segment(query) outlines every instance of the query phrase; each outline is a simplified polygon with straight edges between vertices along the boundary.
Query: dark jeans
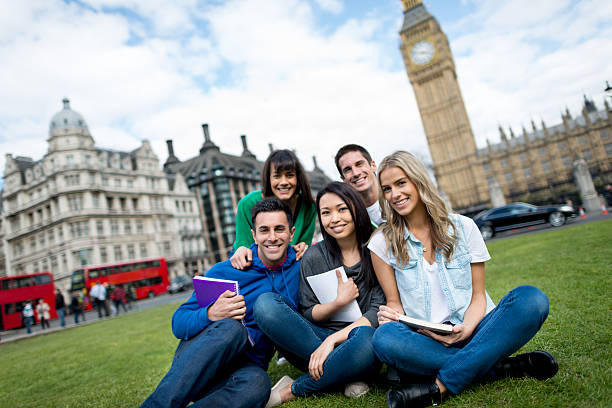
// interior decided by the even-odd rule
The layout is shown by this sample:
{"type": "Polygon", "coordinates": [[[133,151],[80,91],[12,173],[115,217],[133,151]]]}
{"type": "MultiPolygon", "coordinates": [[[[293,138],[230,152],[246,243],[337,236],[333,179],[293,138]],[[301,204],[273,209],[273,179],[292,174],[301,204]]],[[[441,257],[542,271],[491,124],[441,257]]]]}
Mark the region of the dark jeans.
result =
{"type": "Polygon", "coordinates": [[[103,317],[102,315],[102,311],[103,309],[106,313],[107,318],[109,315],[109,314],[106,310],[106,305],[105,300],[93,299],[94,303],[96,307],[97,312],[100,319],[103,317]]]}
{"type": "Polygon", "coordinates": [[[239,321],[232,319],[224,319],[213,323],[196,336],[188,340],[181,340],[176,350],[171,368],[152,394],[146,400],[141,407],[185,407],[190,401],[195,403],[189,407],[199,408],[224,407],[263,407],[268,400],[270,392],[270,381],[266,372],[246,357],[244,351],[247,344],[247,331],[239,321]]]}
{"type": "MultiPolygon", "coordinates": [[[[317,326],[306,319],[294,309],[283,296],[269,292],[259,296],[254,307],[254,316],[260,329],[281,349],[283,353],[292,364],[306,372],[311,355],[334,330],[317,326]]],[[[351,330],[347,339],[333,350],[328,356],[323,366],[323,376],[318,380],[314,380],[308,373],[300,377],[292,384],[292,393],[297,396],[303,396],[342,385],[372,376],[377,374],[381,366],[374,353],[372,345],[373,328],[369,326],[361,326],[351,330]]]]}
{"type": "Polygon", "coordinates": [[[31,327],[33,322],[33,318],[31,317],[25,317],[24,319],[25,321],[26,331],[28,334],[31,333],[31,327]]]}
{"type": "Polygon", "coordinates": [[[114,302],[116,310],[116,315],[120,314],[119,313],[119,307],[122,306],[125,313],[127,313],[127,311],[125,303],[122,302],[124,301],[119,300],[115,300],[114,302]]]}
{"type": "Polygon", "coordinates": [[[60,319],[60,321],[61,327],[65,327],[65,307],[59,307],[61,308],[57,308],[57,312],[60,319]]]}
{"type": "Polygon", "coordinates": [[[374,350],[381,361],[405,373],[421,376],[437,377],[453,394],[457,394],[474,382],[481,379],[493,379],[491,369],[496,362],[514,353],[530,340],[538,331],[548,316],[549,308],[548,296],[533,286],[520,286],[507,294],[492,311],[487,314],[478,324],[471,337],[450,347],[446,347],[429,337],[418,333],[402,323],[394,322],[384,324],[379,327],[373,337],[374,350]]]}
{"type": "Polygon", "coordinates": [[[80,314],[83,319],[83,321],[85,321],[84,316],[84,312],[81,310],[75,310],[73,311],[74,323],[77,324],[79,323],[79,316],[80,314]]]}
{"type": "Polygon", "coordinates": [[[42,316],[40,320],[41,326],[41,330],[43,330],[46,328],[50,328],[50,324],[49,324],[48,320],[43,317],[42,316]]]}

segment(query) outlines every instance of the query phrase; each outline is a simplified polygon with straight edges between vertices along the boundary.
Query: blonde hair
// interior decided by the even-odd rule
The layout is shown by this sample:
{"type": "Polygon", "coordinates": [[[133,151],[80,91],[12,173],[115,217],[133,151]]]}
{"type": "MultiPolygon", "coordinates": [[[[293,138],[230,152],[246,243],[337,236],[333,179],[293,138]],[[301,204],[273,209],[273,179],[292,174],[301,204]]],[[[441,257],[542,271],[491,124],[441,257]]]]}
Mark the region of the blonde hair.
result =
{"type": "Polygon", "coordinates": [[[384,170],[393,167],[401,169],[415,186],[421,200],[425,206],[428,220],[431,226],[431,238],[433,248],[442,252],[447,260],[450,260],[457,241],[456,228],[449,217],[449,209],[437,190],[422,162],[414,154],[404,151],[397,151],[383,159],[378,168],[379,201],[383,219],[387,221],[381,226],[385,239],[387,250],[391,250],[398,262],[398,266],[405,266],[409,260],[408,248],[404,236],[404,228],[410,228],[405,218],[392,209],[384,197],[380,177],[384,170]],[[448,232],[452,226],[453,233],[448,232]]]}

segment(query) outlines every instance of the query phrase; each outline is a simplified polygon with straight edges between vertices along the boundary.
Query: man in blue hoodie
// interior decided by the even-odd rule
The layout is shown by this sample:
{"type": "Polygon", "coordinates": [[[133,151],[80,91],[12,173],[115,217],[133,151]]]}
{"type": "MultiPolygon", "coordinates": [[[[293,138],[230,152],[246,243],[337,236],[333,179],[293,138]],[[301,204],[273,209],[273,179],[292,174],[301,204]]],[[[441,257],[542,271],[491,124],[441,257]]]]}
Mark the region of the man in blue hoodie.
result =
{"type": "Polygon", "coordinates": [[[147,400],[143,403],[142,407],[184,407],[192,401],[194,407],[263,407],[269,398],[270,381],[266,371],[274,350],[272,342],[258,329],[253,317],[253,305],[260,294],[273,291],[286,297],[297,304],[299,267],[295,252],[290,245],[294,230],[290,208],[280,200],[274,198],[260,201],[252,209],[253,238],[255,242],[251,247],[253,258],[251,267],[244,271],[233,268],[229,260],[217,264],[208,271],[207,277],[239,281],[240,296],[227,291],[208,307],[200,308],[194,292],[189,300],[179,307],[172,317],[172,330],[175,336],[181,340],[176,350],[170,370],[147,400]]]}

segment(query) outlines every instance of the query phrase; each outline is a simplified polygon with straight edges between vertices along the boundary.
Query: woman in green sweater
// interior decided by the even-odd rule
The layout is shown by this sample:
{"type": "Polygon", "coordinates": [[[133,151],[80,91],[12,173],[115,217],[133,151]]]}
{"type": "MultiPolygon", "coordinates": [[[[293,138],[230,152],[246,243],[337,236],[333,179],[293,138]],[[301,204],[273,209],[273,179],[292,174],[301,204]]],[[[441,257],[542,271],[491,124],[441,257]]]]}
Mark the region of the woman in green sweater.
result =
{"type": "Polygon", "coordinates": [[[289,150],[277,150],[271,153],[264,164],[262,175],[262,184],[263,190],[256,190],[243,197],[238,204],[236,219],[236,237],[233,247],[234,253],[230,259],[231,265],[238,269],[244,269],[251,265],[252,253],[249,247],[254,243],[252,234],[251,209],[255,204],[265,198],[275,197],[285,202],[292,211],[295,229],[294,237],[291,243],[297,254],[299,260],[313,240],[316,218],[316,212],[309,182],[304,169],[300,162],[293,152],[289,150]]]}

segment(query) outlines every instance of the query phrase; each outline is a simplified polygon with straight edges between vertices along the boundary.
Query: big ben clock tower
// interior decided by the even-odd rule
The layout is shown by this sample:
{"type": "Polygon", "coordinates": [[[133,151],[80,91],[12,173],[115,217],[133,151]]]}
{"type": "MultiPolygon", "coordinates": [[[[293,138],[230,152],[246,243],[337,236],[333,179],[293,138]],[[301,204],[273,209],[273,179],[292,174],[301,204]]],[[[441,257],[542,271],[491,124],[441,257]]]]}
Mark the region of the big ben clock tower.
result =
{"type": "Polygon", "coordinates": [[[420,0],[402,0],[404,8],[404,20],[400,33],[402,42],[400,47],[410,82],[413,88],[433,162],[434,172],[440,189],[447,194],[453,207],[460,210],[473,210],[489,201],[489,197],[482,170],[476,159],[476,145],[457,79],[454,63],[447,37],[442,31],[436,19],[429,13],[420,0]]]}

